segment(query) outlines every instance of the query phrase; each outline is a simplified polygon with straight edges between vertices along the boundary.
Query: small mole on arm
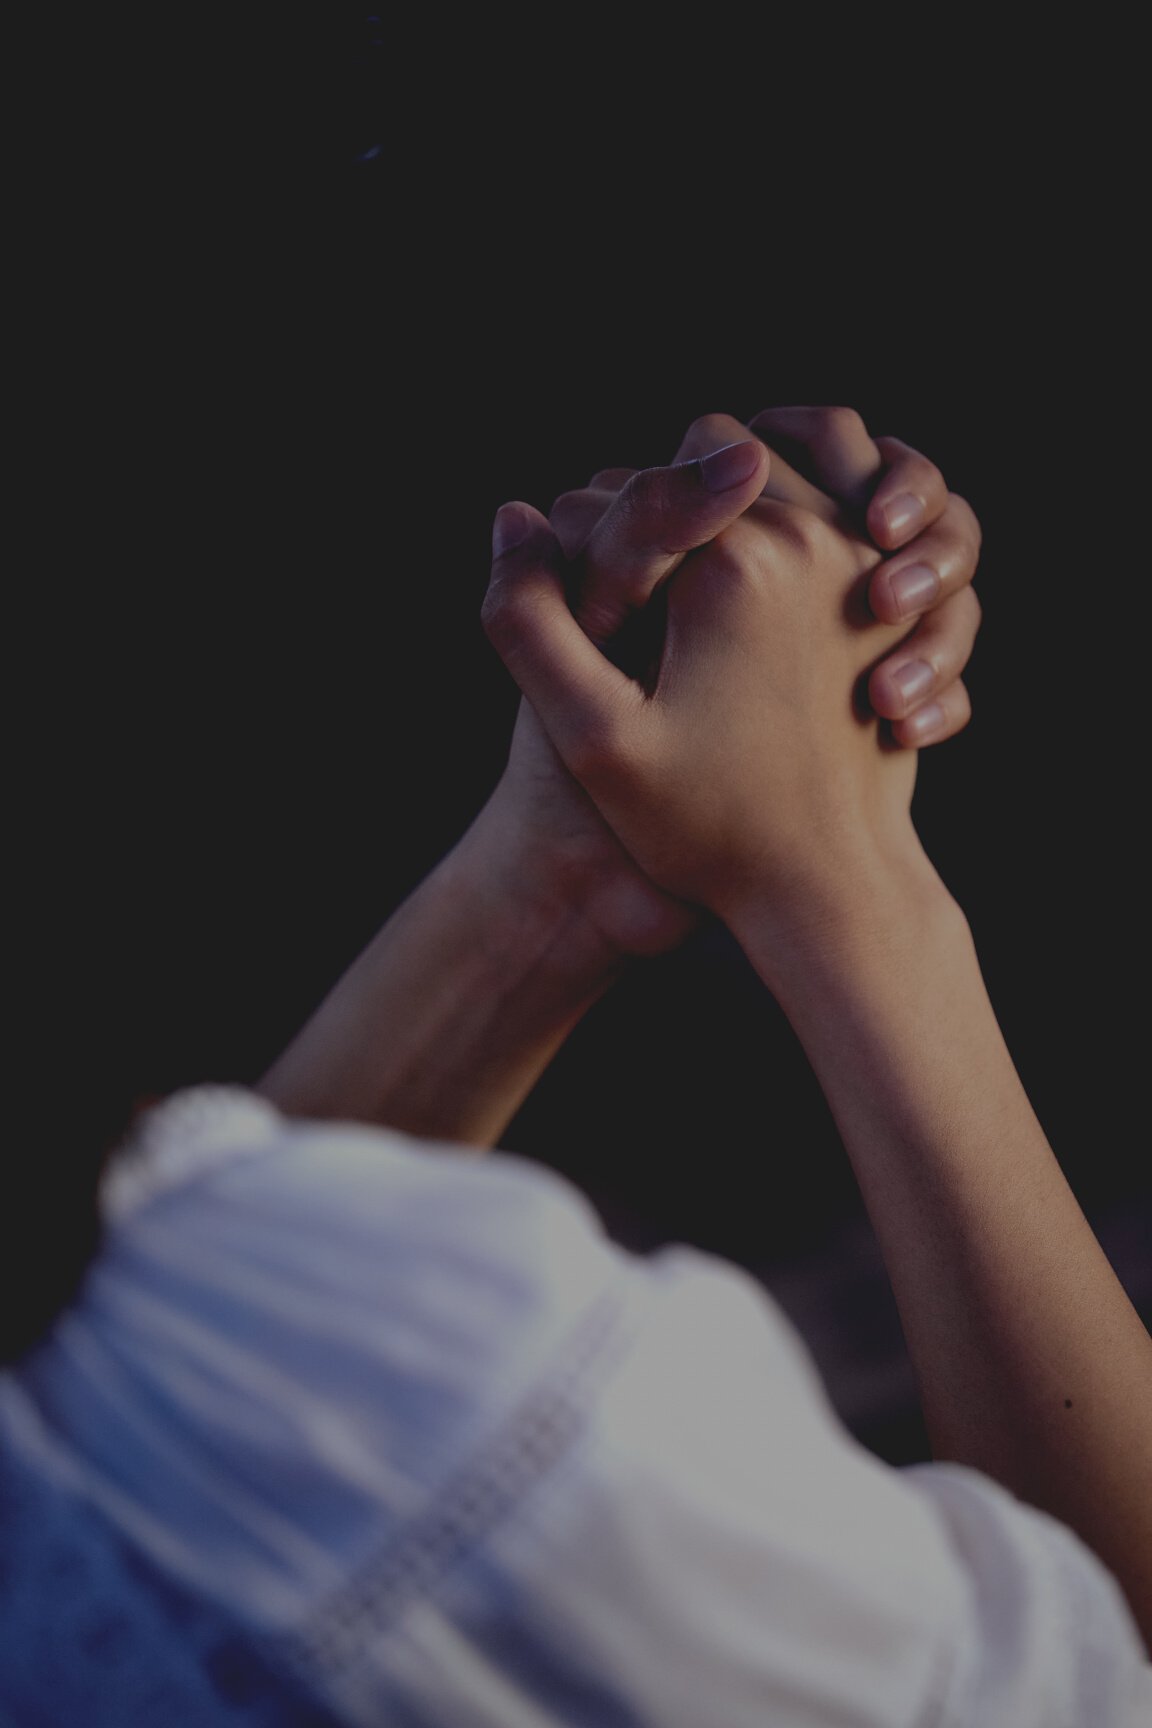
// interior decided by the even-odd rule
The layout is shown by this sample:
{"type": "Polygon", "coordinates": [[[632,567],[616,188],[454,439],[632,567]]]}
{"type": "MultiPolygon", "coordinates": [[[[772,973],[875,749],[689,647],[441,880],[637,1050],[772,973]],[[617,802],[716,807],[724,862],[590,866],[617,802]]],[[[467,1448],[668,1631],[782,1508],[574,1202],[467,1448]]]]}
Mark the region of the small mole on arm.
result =
{"type": "Polygon", "coordinates": [[[1065,1408],[1071,1408],[1073,1401],[1069,1398],[1064,1399],[1065,1408]]]}

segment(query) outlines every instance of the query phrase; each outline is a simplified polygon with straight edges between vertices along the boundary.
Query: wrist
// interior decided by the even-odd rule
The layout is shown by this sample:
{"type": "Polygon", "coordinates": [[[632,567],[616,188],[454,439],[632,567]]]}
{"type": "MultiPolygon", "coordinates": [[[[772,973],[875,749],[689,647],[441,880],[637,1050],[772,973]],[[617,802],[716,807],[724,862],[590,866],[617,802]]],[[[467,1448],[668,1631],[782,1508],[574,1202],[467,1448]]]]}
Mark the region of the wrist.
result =
{"type": "Polygon", "coordinates": [[[620,957],[584,920],[549,876],[538,877],[529,857],[502,842],[498,824],[477,822],[419,884],[342,976],[306,1026],[261,1081],[258,1089],[289,1114],[381,1122],[417,1135],[487,1146],[496,1140],[566,1036],[615,979],[620,957]]]}
{"type": "Polygon", "coordinates": [[[502,780],[451,856],[452,867],[471,892],[485,895],[491,918],[510,922],[512,941],[537,940],[550,933],[559,942],[558,958],[613,974],[633,959],[663,953],[685,939],[697,921],[698,911],[662,892],[641,870],[577,787],[570,793],[589,809],[577,809],[577,820],[564,821],[565,810],[549,823],[524,818],[522,797],[502,780]]]}
{"type": "Polygon", "coordinates": [[[746,891],[722,915],[755,968],[782,1004],[824,982],[847,982],[875,971],[899,971],[936,942],[966,939],[968,922],[909,826],[896,844],[861,843],[850,852],[826,855],[782,889],[766,892],[746,891]]]}
{"type": "Polygon", "coordinates": [[[591,987],[616,975],[629,956],[605,929],[594,912],[609,883],[607,873],[592,860],[519,829],[514,810],[505,810],[494,795],[437,870],[462,910],[466,908],[478,937],[502,969],[538,965],[591,987]]]}

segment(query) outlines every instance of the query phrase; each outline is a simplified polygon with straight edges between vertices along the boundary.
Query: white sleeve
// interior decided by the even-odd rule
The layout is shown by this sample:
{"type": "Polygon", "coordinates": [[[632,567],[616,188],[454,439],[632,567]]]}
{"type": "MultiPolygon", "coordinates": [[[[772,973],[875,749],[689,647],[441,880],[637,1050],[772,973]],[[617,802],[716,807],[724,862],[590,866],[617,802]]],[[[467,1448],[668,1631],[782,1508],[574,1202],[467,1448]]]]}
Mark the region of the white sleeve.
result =
{"type": "Polygon", "coordinates": [[[959,1646],[946,1724],[1041,1722],[1032,1699],[1045,1698],[1051,1722],[1121,1724],[1126,1728],[1152,1728],[1152,1669],[1117,1583],[1086,1546],[1066,1526],[1018,1501],[1002,1487],[978,1472],[955,1465],[924,1464],[901,1473],[933,1502],[967,1580],[969,1634],[959,1646]]]}
{"type": "Polygon", "coordinates": [[[157,1565],[234,1617],[346,1722],[368,1728],[811,1728],[1148,1728],[1151,1669],[1116,1583],[1073,1535],[968,1470],[934,1466],[894,1471],[857,1445],[838,1423],[800,1337],[751,1276],[685,1247],[639,1261],[609,1242],[577,1189],[524,1159],[467,1156],[355,1126],[287,1122],[252,1098],[195,1113],[196,1094],[161,1117],[156,1154],[118,1181],[111,1238],[77,1307],[1,1391],[3,1426],[45,1473],[58,1472],[157,1565]]]}
{"type": "Polygon", "coordinates": [[[545,1478],[490,1542],[478,1578],[465,1571],[414,1615],[388,1659],[419,1697],[437,1701],[425,1719],[487,1727],[503,1719],[464,1702],[510,1641],[489,1608],[517,1616],[522,1669],[550,1699],[540,1674],[573,1695],[594,1682],[623,1710],[619,1721],[673,1728],[765,1728],[1147,1728],[1152,1671],[1117,1584],[1076,1537],[973,1472],[955,1467],[889,1468],[852,1441],[833,1414],[805,1348],[753,1279],[706,1255],[674,1248],[637,1271],[638,1326],[631,1349],[597,1392],[586,1425],[560,1470],[545,1478]]]}
{"type": "Polygon", "coordinates": [[[228,1089],[196,1088],[164,1103],[107,1188],[108,1237],[76,1303],[14,1374],[0,1377],[3,1430],[40,1471],[80,1494],[156,1565],[266,1636],[306,1623],[313,1606],[367,1564],[481,1450],[488,1435],[547,1374],[575,1327],[594,1326],[619,1258],[576,1189],[540,1166],[506,1156],[484,1158],[355,1124],[287,1121],[257,1098],[228,1089]]]}

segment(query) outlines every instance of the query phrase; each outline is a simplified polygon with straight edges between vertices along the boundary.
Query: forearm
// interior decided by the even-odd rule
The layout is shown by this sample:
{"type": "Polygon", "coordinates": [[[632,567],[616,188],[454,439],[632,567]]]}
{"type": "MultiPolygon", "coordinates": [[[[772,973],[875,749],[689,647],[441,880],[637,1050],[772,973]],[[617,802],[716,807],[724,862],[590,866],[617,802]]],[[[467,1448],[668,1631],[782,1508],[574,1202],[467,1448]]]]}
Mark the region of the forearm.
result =
{"type": "Polygon", "coordinates": [[[882,1248],[918,1378],[934,1455],[977,1467],[1075,1530],[1100,1555],[1124,1588],[1146,1641],[1152,1646],[1152,1342],[1102,1252],[1027,1101],[989,1003],[966,922],[927,865],[893,887],[884,871],[859,884],[858,911],[826,921],[791,943],[755,913],[742,917],[736,935],[783,1005],[808,1052],[839,1126],[882,1248]]]}
{"type": "Polygon", "coordinates": [[[527,860],[516,862],[491,819],[483,817],[386,923],[255,1089],[291,1114],[379,1122],[417,1135],[485,1146],[494,1143],[573,1027],[615,978],[624,962],[582,911],[578,893],[544,893],[527,860]]]}

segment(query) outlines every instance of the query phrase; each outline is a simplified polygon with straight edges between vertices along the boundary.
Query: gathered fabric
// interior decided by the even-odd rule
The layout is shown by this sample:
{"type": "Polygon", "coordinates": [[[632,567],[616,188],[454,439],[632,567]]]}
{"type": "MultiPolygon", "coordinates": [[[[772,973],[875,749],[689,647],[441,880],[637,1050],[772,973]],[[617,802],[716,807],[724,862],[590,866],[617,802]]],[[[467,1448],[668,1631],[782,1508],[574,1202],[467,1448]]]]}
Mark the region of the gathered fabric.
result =
{"type": "Polygon", "coordinates": [[[706,1721],[728,1728],[1133,1728],[1152,1719],[1152,1670],[1117,1583],[1074,1534],[968,1468],[933,1463],[896,1471],[856,1444],[835,1415],[804,1342],[758,1282],[729,1263],[681,1245],[641,1258],[617,1246],[575,1186],[527,1158],[430,1144],[359,1124],[290,1120],[243,1088],[203,1087],[176,1094],[147,1114],[105,1178],[106,1242],[76,1301],[36,1350],[0,1377],[0,1728],[258,1725],[265,1728],[697,1728],[706,1721]]]}

